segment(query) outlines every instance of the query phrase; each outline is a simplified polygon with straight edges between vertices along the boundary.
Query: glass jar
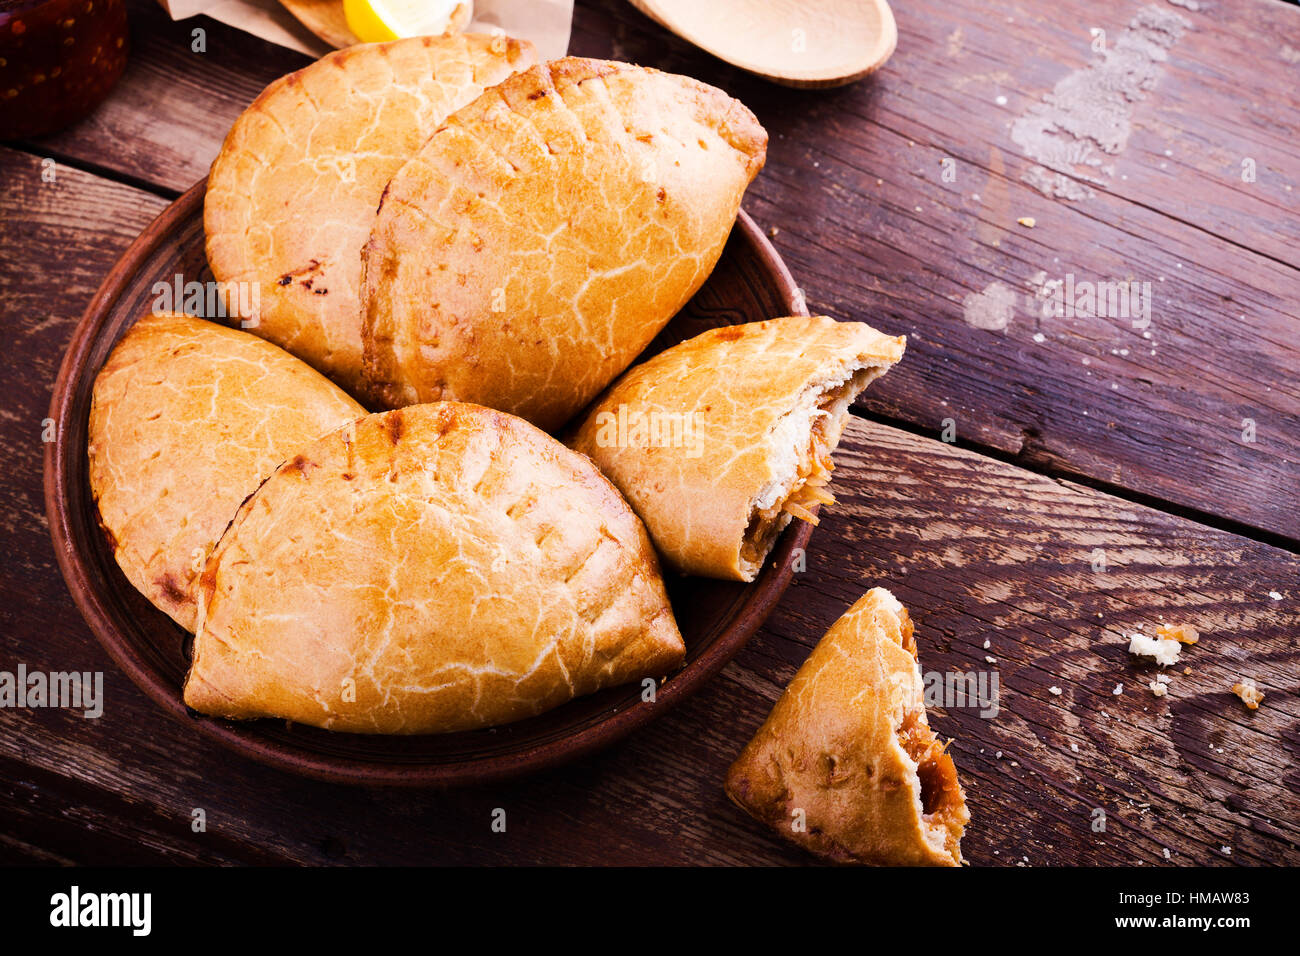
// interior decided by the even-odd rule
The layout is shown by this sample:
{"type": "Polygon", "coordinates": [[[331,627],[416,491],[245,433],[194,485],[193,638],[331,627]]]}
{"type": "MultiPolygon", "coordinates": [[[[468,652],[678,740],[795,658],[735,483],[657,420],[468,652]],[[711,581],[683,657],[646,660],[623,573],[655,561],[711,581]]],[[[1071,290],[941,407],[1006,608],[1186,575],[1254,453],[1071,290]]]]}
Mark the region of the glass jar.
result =
{"type": "Polygon", "coordinates": [[[103,100],[124,71],[128,45],[125,0],[0,0],[0,140],[36,137],[57,130],[87,115],[103,100]]]}

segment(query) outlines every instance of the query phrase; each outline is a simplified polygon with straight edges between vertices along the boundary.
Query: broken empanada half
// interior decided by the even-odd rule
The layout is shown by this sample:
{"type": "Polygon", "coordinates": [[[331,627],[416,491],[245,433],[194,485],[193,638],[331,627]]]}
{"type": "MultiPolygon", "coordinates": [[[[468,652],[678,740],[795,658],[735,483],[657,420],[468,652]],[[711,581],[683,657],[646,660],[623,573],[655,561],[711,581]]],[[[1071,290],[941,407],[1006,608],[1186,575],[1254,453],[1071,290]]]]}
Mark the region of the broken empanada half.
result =
{"type": "Polygon", "coordinates": [[[717,262],[738,211],[742,194],[764,163],[767,135],[748,109],[719,90],[689,78],[622,63],[568,57],[518,73],[449,118],[390,183],[364,255],[365,362],[370,400],[387,408],[438,400],[470,401],[513,412],[550,431],[562,426],[630,363],[703,283],[717,262]]]}
{"type": "Polygon", "coordinates": [[[665,563],[682,573],[752,581],[783,530],[794,517],[817,523],[813,507],[835,501],[826,489],[833,465],[831,457],[855,396],[902,358],[906,339],[886,335],[862,323],[837,321],[825,316],[796,316],[713,329],[675,346],[631,369],[594,405],[569,444],[595,461],[642,517],[665,563]]]}
{"type": "Polygon", "coordinates": [[[435,403],[371,415],[300,449],[242,506],[202,573],[202,606],[183,700],[199,712],[231,718],[277,717],[338,731],[409,734],[470,730],[519,720],[610,685],[666,675],[680,664],[685,653],[650,542],[638,518],[593,464],[520,418],[466,403],[435,403]]]}
{"type": "Polygon", "coordinates": [[[829,630],[802,665],[760,729],[728,771],[724,789],[738,806],[785,838],[832,862],[878,865],[961,865],[960,841],[970,817],[954,763],[928,724],[912,626],[906,611],[887,589],[874,588],[857,601],[829,630]]]}
{"type": "Polygon", "coordinates": [[[185,315],[168,313],[141,317],[114,348],[95,381],[89,415],[89,482],[117,561],[129,582],[185,629],[193,631],[197,609],[196,586],[206,557],[240,505],[274,469],[300,446],[365,414],[365,410],[325,377],[279,348],[247,333],[185,315]]]}
{"type": "Polygon", "coordinates": [[[211,170],[204,211],[208,261],[224,290],[228,313],[242,317],[245,327],[283,347],[356,394],[361,386],[362,352],[360,303],[361,255],[386,183],[448,116],[515,71],[532,65],[537,59],[530,43],[497,36],[466,34],[357,45],[335,52],[269,85],[234,123],[211,170]]]}

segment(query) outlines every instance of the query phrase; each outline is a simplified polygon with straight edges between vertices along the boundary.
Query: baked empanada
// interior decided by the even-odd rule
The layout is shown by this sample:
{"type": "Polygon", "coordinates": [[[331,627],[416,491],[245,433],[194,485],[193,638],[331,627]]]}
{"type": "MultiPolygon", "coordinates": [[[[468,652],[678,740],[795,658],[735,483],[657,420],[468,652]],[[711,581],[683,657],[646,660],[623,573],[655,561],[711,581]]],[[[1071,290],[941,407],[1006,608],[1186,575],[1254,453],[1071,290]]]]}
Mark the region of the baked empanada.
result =
{"type": "Polygon", "coordinates": [[[236,718],[278,717],[341,731],[414,734],[466,730],[517,720],[610,685],[669,673],[682,661],[684,649],[648,537],[637,517],[593,464],[520,418],[466,403],[435,403],[372,415],[301,448],[245,503],[213,552],[202,576],[200,618],[184,700],[203,713],[236,718]]]}
{"type": "Polygon", "coordinates": [[[874,588],[860,599],[831,627],[793,678],[760,729],[728,771],[725,790],[736,804],[785,838],[832,862],[880,865],[961,865],[960,841],[970,817],[954,763],[928,725],[912,625],[905,609],[887,589],[874,588]]]}
{"type": "Polygon", "coordinates": [[[811,507],[834,500],[824,489],[833,467],[831,457],[854,397],[901,358],[906,339],[887,336],[864,324],[798,316],[713,329],[668,349],[629,371],[592,408],[569,444],[592,458],[621,491],[643,519],[665,563],[683,573],[751,581],[792,516],[817,522],[811,507]]]}
{"type": "Polygon", "coordinates": [[[506,38],[470,34],[358,45],[333,53],[272,83],[234,123],[212,168],[205,203],[208,261],[219,282],[248,284],[228,288],[231,314],[237,301],[254,313],[250,330],[282,346],[356,394],[361,382],[360,257],[387,182],[447,116],[514,72],[536,62],[531,44],[506,38]]]}
{"type": "Polygon", "coordinates": [[[110,536],[117,561],[131,583],[186,630],[193,630],[197,608],[195,590],[204,559],[243,501],[283,461],[300,446],[366,413],[364,409],[326,378],[281,349],[247,333],[181,314],[167,313],[140,318],[115,347],[95,380],[89,422],[89,479],[102,524],[110,536]]]}
{"type": "Polygon", "coordinates": [[[550,431],[561,426],[622,371],[696,291],[714,268],[736,216],[742,193],[764,163],[767,135],[746,107],[718,90],[689,78],[621,63],[567,58],[518,73],[452,116],[390,182],[364,254],[365,363],[371,401],[389,407],[446,399],[475,402],[513,412],[550,431]]]}

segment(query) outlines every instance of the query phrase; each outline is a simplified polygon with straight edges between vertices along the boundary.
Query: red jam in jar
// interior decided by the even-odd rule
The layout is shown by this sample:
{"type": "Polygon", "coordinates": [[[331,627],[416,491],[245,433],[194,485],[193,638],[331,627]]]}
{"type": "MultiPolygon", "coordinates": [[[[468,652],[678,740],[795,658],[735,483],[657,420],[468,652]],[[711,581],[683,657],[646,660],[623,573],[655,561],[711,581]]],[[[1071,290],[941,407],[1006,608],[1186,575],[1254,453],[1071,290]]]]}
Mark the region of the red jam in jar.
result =
{"type": "Polygon", "coordinates": [[[57,130],[85,116],[104,99],[124,70],[128,45],[125,0],[0,0],[0,140],[36,137],[57,130]]]}

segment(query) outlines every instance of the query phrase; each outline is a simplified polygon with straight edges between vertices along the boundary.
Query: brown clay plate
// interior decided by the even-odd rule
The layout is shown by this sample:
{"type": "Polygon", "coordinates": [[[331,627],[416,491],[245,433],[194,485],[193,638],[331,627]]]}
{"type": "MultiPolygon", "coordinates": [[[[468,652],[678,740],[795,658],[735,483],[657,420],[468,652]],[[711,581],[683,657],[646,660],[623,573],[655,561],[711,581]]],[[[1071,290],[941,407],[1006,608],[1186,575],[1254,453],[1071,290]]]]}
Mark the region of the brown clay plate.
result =
{"type": "MultiPolygon", "coordinates": [[[[87,428],[93,381],[115,343],[133,322],[153,308],[156,282],[211,281],[204,251],[202,206],[206,180],[195,185],[168,208],[134,242],[101,285],[74,333],[55,384],[50,414],[56,424],[55,440],[45,448],[46,508],[57,559],[73,597],[91,629],[119,666],[169,714],[192,725],[202,736],[252,758],[286,770],[329,781],[374,785],[443,785],[483,783],[552,766],[607,746],[684,699],[723,667],[760,626],[790,582],[793,550],[807,546],[812,526],[796,521],[784,534],[757,580],[751,584],[682,578],[668,580],[669,594],[688,649],[685,664],[658,689],[654,703],[642,702],[638,683],[575,700],[543,715],[498,728],[453,734],[391,737],[338,733],[276,720],[236,722],[196,715],[182,704],[181,687],[188,668],[191,637],[134,590],[118,568],[100,528],[88,481],[87,428]]],[[[719,263],[707,283],[646,350],[647,356],[711,327],[806,312],[786,267],[753,221],[742,210],[719,263]]]]}

